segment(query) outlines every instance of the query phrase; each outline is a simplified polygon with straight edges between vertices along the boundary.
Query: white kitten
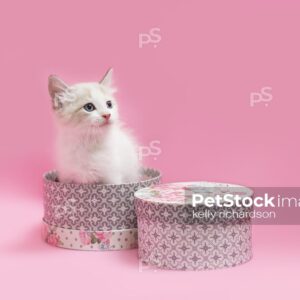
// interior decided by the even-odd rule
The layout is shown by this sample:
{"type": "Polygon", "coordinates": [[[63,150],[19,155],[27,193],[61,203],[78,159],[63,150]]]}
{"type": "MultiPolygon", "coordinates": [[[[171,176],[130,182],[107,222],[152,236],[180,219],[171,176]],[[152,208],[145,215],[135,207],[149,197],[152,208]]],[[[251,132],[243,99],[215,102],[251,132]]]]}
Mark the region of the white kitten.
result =
{"type": "Polygon", "coordinates": [[[128,182],[136,182],[139,178],[139,164],[137,152],[137,145],[133,137],[123,128],[118,116],[118,106],[113,94],[115,90],[112,86],[112,70],[111,68],[100,82],[88,83],[80,83],[69,86],[56,76],[51,75],[49,78],[49,92],[51,96],[58,127],[57,152],[57,169],[60,181],[66,182],[87,183],[99,182],[109,184],[118,184],[128,182]]]}

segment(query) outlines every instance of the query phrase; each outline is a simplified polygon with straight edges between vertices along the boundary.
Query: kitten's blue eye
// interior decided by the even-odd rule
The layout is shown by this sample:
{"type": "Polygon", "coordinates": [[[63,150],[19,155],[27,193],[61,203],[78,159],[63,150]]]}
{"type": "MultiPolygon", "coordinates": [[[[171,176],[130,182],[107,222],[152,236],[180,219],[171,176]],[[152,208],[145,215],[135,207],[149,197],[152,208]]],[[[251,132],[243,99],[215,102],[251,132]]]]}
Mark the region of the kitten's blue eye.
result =
{"type": "Polygon", "coordinates": [[[108,108],[112,108],[112,103],[109,99],[106,103],[106,104],[108,108]]]}
{"type": "Polygon", "coordinates": [[[94,111],[96,109],[94,105],[92,103],[88,103],[84,105],[83,108],[88,112],[94,111]]]}

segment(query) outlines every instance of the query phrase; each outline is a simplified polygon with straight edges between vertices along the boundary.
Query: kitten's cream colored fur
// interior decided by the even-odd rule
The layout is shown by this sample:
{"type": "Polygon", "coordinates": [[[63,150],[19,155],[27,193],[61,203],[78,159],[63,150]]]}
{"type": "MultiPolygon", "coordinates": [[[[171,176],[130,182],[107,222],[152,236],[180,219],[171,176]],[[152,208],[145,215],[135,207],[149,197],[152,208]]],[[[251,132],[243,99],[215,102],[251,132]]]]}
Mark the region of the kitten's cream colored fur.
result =
{"type": "Polygon", "coordinates": [[[59,180],[65,182],[88,183],[99,182],[109,184],[117,184],[129,182],[136,182],[139,178],[139,164],[137,152],[137,145],[133,137],[123,127],[119,120],[118,111],[118,105],[114,96],[114,89],[112,85],[112,70],[109,70],[100,82],[74,84],[69,86],[56,76],[51,75],[49,78],[49,92],[51,96],[58,127],[58,134],[56,150],[57,164],[57,169],[59,176],[59,180]],[[94,111],[88,111],[83,107],[88,103],[92,103],[94,107],[94,111]],[[112,107],[109,107],[107,101],[111,101],[112,107]]]}

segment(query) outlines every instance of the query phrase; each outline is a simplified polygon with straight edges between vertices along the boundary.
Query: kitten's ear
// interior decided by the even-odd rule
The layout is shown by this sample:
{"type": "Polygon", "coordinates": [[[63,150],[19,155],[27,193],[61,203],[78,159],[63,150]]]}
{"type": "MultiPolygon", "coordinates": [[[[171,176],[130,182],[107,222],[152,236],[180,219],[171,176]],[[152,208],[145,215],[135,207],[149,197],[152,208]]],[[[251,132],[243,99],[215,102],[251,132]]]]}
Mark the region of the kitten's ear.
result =
{"type": "Polygon", "coordinates": [[[111,67],[106,73],[99,83],[107,87],[112,88],[113,82],[112,78],[113,73],[113,69],[111,67]]]}
{"type": "Polygon", "coordinates": [[[48,87],[49,93],[52,99],[54,99],[56,94],[61,93],[66,91],[68,87],[66,83],[58,77],[54,75],[50,75],[48,79],[48,87]]]}

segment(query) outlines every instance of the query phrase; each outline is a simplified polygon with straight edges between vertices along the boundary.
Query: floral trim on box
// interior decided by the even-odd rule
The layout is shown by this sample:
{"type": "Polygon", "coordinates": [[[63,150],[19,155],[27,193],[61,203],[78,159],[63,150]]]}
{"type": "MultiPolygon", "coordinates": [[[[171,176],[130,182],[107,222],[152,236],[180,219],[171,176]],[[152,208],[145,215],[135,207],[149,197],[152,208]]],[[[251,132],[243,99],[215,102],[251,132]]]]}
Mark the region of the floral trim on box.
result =
{"type": "Polygon", "coordinates": [[[242,186],[224,183],[204,182],[182,182],[178,183],[173,183],[161,184],[151,187],[147,187],[139,190],[135,193],[135,197],[141,200],[150,202],[163,203],[178,204],[182,204],[186,203],[186,197],[190,196],[195,192],[205,194],[209,193],[212,191],[218,194],[226,193],[230,193],[248,196],[252,196],[252,191],[248,188],[242,186]]]}
{"type": "Polygon", "coordinates": [[[45,241],[49,244],[53,246],[72,249],[85,250],[97,251],[110,250],[116,250],[137,248],[137,228],[129,229],[106,231],[91,231],[68,229],[55,226],[47,224],[44,220],[42,227],[42,236],[45,241]]]}

